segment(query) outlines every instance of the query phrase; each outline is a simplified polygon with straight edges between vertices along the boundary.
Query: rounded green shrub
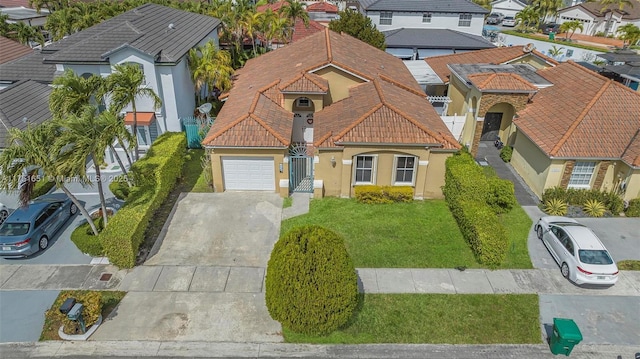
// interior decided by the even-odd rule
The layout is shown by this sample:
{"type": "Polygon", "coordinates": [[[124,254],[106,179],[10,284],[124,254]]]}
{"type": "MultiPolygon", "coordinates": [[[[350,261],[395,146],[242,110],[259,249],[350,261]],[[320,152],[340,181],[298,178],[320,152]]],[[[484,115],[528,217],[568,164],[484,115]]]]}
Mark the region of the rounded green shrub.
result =
{"type": "Polygon", "coordinates": [[[625,211],[625,215],[628,217],[640,217],[640,198],[636,198],[629,201],[628,206],[625,211]]]}
{"type": "Polygon", "coordinates": [[[488,180],[490,191],[487,201],[487,204],[489,204],[496,214],[505,213],[511,210],[515,206],[517,205],[517,201],[515,194],[514,186],[512,182],[498,178],[490,178],[488,180]]]}
{"type": "Polygon", "coordinates": [[[118,175],[120,176],[115,177],[113,181],[109,185],[109,190],[113,193],[115,197],[121,200],[126,200],[130,192],[130,188],[123,175],[118,175]]]}
{"type": "Polygon", "coordinates": [[[272,318],[280,322],[285,327],[295,332],[313,335],[327,334],[346,324],[353,314],[358,302],[357,276],[354,265],[347,251],[342,238],[334,232],[319,226],[304,226],[295,228],[283,235],[275,245],[268,263],[266,281],[266,304],[272,318]]]}
{"type": "Polygon", "coordinates": [[[510,162],[512,157],[513,151],[513,147],[509,146],[504,146],[500,151],[499,155],[504,162],[510,162]]]}

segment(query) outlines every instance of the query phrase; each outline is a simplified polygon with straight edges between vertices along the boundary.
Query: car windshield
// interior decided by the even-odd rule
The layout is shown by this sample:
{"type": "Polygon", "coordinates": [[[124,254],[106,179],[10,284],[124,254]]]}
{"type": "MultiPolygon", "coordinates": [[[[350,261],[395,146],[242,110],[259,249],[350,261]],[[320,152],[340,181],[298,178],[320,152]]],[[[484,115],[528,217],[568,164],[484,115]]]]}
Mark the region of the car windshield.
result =
{"type": "Polygon", "coordinates": [[[0,228],[0,236],[18,236],[27,234],[29,231],[30,223],[15,223],[5,222],[0,228]]]}
{"type": "Polygon", "coordinates": [[[581,262],[587,264],[604,265],[608,265],[613,263],[613,261],[606,250],[579,250],[579,258],[581,262]]]}

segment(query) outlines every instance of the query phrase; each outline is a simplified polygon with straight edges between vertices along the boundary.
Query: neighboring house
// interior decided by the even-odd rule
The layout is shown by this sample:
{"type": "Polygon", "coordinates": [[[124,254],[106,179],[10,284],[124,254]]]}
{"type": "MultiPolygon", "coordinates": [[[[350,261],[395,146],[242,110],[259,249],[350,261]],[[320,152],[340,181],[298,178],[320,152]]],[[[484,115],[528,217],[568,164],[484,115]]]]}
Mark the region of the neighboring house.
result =
{"type": "Polygon", "coordinates": [[[318,22],[313,20],[309,20],[308,24],[305,25],[301,19],[296,19],[293,31],[292,42],[295,42],[300,40],[315,33],[323,31],[327,27],[318,22]]]}
{"type": "Polygon", "coordinates": [[[437,29],[449,29],[481,36],[484,22],[484,16],[490,12],[469,0],[450,0],[446,1],[438,0],[359,0],[359,11],[370,18],[379,31],[385,31],[400,28],[437,29]]]}
{"type": "Polygon", "coordinates": [[[25,129],[28,125],[37,125],[51,119],[51,114],[49,110],[49,97],[51,90],[50,86],[35,81],[27,80],[17,82],[13,87],[0,90],[0,149],[6,148],[8,144],[8,130],[11,128],[25,129]]]}
{"type": "MultiPolygon", "coordinates": [[[[499,49],[474,52],[469,54],[485,53],[475,61],[466,54],[427,59],[428,63],[436,58],[433,68],[449,78],[448,95],[452,101],[448,109],[467,116],[461,138],[474,156],[481,141],[492,141],[498,136],[508,145],[513,146],[512,166],[537,196],[542,196],[545,189],[554,187],[594,189],[621,192],[626,200],[638,197],[640,193],[640,94],[618,83],[608,79],[571,61],[559,65],[551,60],[542,63],[545,57],[541,54],[509,63],[484,62],[495,51],[494,59],[507,58],[499,49]],[[448,71],[441,70],[444,64],[448,71]]],[[[492,142],[484,145],[492,146],[492,142]]]]}
{"type": "Polygon", "coordinates": [[[0,8],[4,8],[19,7],[31,8],[30,1],[28,0],[0,0],[0,8]]]}
{"type": "Polygon", "coordinates": [[[577,30],[577,32],[589,35],[601,34],[605,36],[613,35],[618,36],[617,30],[620,27],[630,23],[640,27],[640,0],[630,0],[631,5],[626,5],[623,10],[620,10],[617,4],[608,5],[603,12],[603,6],[598,2],[587,2],[562,9],[558,13],[558,18],[557,22],[561,24],[568,21],[572,21],[576,20],[582,22],[584,31],[577,30]]]}
{"type": "Polygon", "coordinates": [[[370,184],[412,186],[416,198],[442,197],[441,187],[444,183],[444,161],[459,149],[459,145],[428,101],[411,74],[400,60],[352,37],[325,29],[290,45],[250,60],[238,71],[232,90],[222,96],[226,101],[203,143],[211,158],[213,182],[216,191],[257,190],[276,192],[286,197],[290,192],[313,192],[315,197],[329,196],[352,197],[356,186],[370,184]]]}
{"type": "Polygon", "coordinates": [[[404,60],[410,60],[423,59],[427,57],[471,51],[492,48],[496,46],[481,36],[448,29],[430,29],[400,28],[392,30],[382,31],[385,36],[386,47],[385,51],[404,60]]]}
{"type": "MultiPolygon", "coordinates": [[[[211,17],[154,4],[146,4],[109,19],[101,23],[69,36],[44,48],[41,52],[44,64],[54,65],[59,73],[70,68],[77,75],[87,76],[98,74],[106,78],[111,72],[114,65],[127,63],[139,65],[144,72],[147,84],[162,99],[162,106],[158,109],[154,109],[152,100],[148,98],[141,98],[136,101],[138,116],[138,142],[142,151],[148,148],[158,135],[166,131],[182,131],[180,119],[192,116],[195,108],[194,87],[187,61],[189,50],[211,40],[218,44],[218,29],[221,23],[218,19],[211,17]]],[[[130,106],[123,111],[126,124],[132,125],[133,119],[130,106]]]]}
{"type": "Polygon", "coordinates": [[[34,50],[29,47],[11,39],[5,38],[7,37],[0,36],[0,47],[2,50],[0,53],[0,64],[6,63],[21,57],[33,52],[34,50]]]}
{"type": "Polygon", "coordinates": [[[640,54],[632,50],[624,49],[603,54],[599,54],[598,57],[605,59],[608,63],[599,71],[605,76],[613,79],[636,91],[640,91],[640,54]]]}
{"type": "Polygon", "coordinates": [[[501,13],[505,16],[510,16],[515,17],[517,13],[525,8],[527,4],[518,0],[497,0],[492,2],[491,1],[491,6],[492,12],[497,13],[501,13]]]}
{"type": "Polygon", "coordinates": [[[43,29],[49,12],[47,9],[41,9],[39,13],[34,9],[29,8],[20,6],[21,7],[0,7],[0,13],[3,14],[8,15],[8,23],[16,23],[21,22],[31,26],[43,29]]]}
{"type": "Polygon", "coordinates": [[[305,7],[310,19],[320,22],[325,22],[327,23],[334,19],[338,18],[339,7],[326,1],[321,1],[315,3],[309,4],[305,7]]]}

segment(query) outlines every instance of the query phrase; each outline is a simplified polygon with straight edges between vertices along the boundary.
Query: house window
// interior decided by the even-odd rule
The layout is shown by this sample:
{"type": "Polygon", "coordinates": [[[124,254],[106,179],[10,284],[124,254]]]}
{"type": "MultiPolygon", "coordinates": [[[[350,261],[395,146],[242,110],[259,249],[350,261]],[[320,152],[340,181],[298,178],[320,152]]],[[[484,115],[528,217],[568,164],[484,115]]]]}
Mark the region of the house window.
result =
{"type": "Polygon", "coordinates": [[[355,184],[374,184],[375,174],[375,164],[376,156],[356,156],[355,177],[355,184]]]}
{"type": "Polygon", "coordinates": [[[591,179],[596,166],[596,161],[580,161],[575,163],[568,185],[569,188],[590,188],[591,179]]]}
{"type": "Polygon", "coordinates": [[[307,98],[298,98],[297,101],[297,107],[310,107],[311,105],[311,101],[307,98]]]}
{"type": "Polygon", "coordinates": [[[416,158],[412,156],[395,156],[395,173],[394,184],[397,185],[414,185],[414,177],[416,161],[416,158]]]}
{"type": "Polygon", "coordinates": [[[380,25],[392,25],[392,12],[381,12],[380,15],[380,25]]]}
{"type": "Polygon", "coordinates": [[[458,26],[461,27],[469,27],[471,26],[472,14],[460,14],[459,17],[459,21],[458,26]]]}
{"type": "Polygon", "coordinates": [[[432,14],[430,13],[424,13],[422,18],[422,22],[425,23],[431,23],[431,18],[432,14]]]}
{"type": "MultiPolygon", "coordinates": [[[[157,139],[158,135],[158,129],[156,121],[152,121],[149,125],[137,125],[137,139],[139,146],[149,146],[157,139]]],[[[129,132],[133,129],[129,126],[129,132]]]]}

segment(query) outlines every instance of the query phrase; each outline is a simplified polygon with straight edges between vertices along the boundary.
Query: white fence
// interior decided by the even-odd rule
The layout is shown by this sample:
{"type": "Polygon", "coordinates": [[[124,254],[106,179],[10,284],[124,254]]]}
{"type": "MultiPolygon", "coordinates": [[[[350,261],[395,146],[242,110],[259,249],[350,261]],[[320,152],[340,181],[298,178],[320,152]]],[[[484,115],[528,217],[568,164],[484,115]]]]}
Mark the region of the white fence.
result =
{"type": "Polygon", "coordinates": [[[465,121],[465,116],[457,116],[457,113],[452,116],[441,116],[442,120],[453,135],[458,141],[460,141],[465,121]]]}

